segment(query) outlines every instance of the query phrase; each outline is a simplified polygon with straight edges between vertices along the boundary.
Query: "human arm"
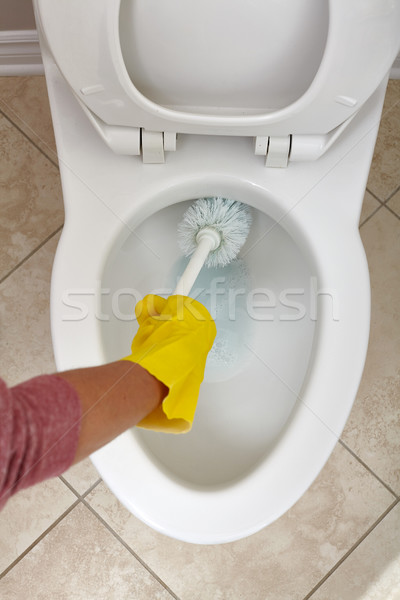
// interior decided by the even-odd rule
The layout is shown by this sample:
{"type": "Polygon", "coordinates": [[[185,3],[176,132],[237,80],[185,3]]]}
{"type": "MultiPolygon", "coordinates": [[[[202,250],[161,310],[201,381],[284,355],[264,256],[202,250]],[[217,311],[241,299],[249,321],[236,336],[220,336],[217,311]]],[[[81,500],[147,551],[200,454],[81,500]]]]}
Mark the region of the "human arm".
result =
{"type": "Polygon", "coordinates": [[[80,399],[82,415],[80,425],[80,433],[73,464],[78,462],[110,441],[129,428],[134,426],[157,407],[168,393],[168,388],[154,377],[138,364],[125,361],[118,361],[97,367],[78,369],[57,374],[76,390],[80,399]]]}
{"type": "Polygon", "coordinates": [[[137,425],[161,431],[180,432],[189,430],[194,416],[200,384],[203,378],[205,362],[216,333],[215,325],[207,310],[197,302],[185,297],[173,297],[167,300],[156,296],[149,296],[137,306],[139,329],[132,343],[132,354],[123,360],[97,367],[92,367],[63,372],[53,375],[42,375],[10,388],[0,379],[0,508],[13,493],[43,480],[60,474],[129,428],[137,425]]]}
{"type": "Polygon", "coordinates": [[[127,429],[133,426],[160,403],[167,390],[162,384],[138,365],[120,361],[97,367],[84,368],[52,375],[41,375],[10,388],[0,378],[0,509],[8,498],[18,491],[51,477],[57,476],[90,454],[127,429]]]}

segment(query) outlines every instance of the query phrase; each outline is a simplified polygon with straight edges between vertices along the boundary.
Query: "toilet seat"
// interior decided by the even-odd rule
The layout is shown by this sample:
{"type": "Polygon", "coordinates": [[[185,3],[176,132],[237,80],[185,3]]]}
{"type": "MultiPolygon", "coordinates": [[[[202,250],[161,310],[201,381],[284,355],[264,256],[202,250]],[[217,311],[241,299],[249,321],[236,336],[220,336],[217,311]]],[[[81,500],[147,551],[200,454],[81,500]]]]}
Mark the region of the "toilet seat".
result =
{"type": "MultiPolygon", "coordinates": [[[[50,50],[58,66],[97,130],[115,152],[125,154],[140,154],[141,130],[152,133],[150,147],[161,143],[173,151],[176,133],[217,135],[256,136],[261,146],[269,136],[283,138],[289,152],[301,159],[303,149],[306,157],[310,155],[310,139],[291,140],[289,136],[323,135],[335,129],[354,115],[376,88],[390,67],[397,50],[397,33],[400,22],[400,5],[380,0],[369,2],[357,0],[349,4],[347,0],[326,0],[323,11],[319,0],[315,6],[312,0],[300,0],[290,7],[282,3],[258,2],[254,18],[268,22],[271,12],[282,11],[275,21],[283,23],[283,30],[278,32],[272,43],[274,47],[284,35],[287,19],[297,5],[299,26],[303,28],[306,21],[315,19],[311,27],[320,56],[320,62],[310,80],[310,85],[296,100],[291,92],[278,110],[273,106],[252,106],[252,97],[248,98],[247,110],[223,109],[216,104],[210,115],[190,106],[184,110],[168,107],[146,97],[134,84],[128,72],[121,37],[126,45],[132,36],[120,36],[126,24],[119,22],[121,6],[135,5],[135,15],[143,14],[144,23],[152,23],[153,3],[130,0],[95,0],[84,2],[77,0],[37,0],[37,13],[50,50]],[[326,31],[321,39],[320,29],[326,31]]],[[[182,23],[175,21],[183,7],[179,0],[168,3],[165,27],[176,44],[182,43],[177,53],[189,54],[188,64],[191,60],[187,39],[178,37],[182,23]]],[[[160,54],[159,49],[156,58],[137,60],[142,71],[153,68],[160,54]]],[[[202,11],[213,13],[214,0],[202,1],[202,11]]],[[[150,72],[148,85],[158,99],[157,82],[152,82],[150,72]]],[[[227,20],[223,11],[217,14],[222,28],[227,20]]],[[[282,68],[288,69],[294,53],[285,59],[282,68]]],[[[139,35],[134,22],[129,25],[133,30],[134,43],[139,35]]],[[[147,44],[142,54],[151,54],[153,45],[147,44]]],[[[244,56],[245,44],[232,61],[244,56]]],[[[139,46],[129,50],[141,52],[143,41],[138,41],[139,46]]],[[[207,72],[199,82],[207,85],[207,72]]],[[[150,157],[149,161],[162,162],[159,158],[150,157]]],[[[255,62],[252,55],[245,67],[255,62]]],[[[321,145],[321,140],[317,139],[314,144],[321,145]]],[[[234,31],[241,32],[241,24],[234,31]]],[[[311,43],[305,38],[302,44],[311,43]]]]}

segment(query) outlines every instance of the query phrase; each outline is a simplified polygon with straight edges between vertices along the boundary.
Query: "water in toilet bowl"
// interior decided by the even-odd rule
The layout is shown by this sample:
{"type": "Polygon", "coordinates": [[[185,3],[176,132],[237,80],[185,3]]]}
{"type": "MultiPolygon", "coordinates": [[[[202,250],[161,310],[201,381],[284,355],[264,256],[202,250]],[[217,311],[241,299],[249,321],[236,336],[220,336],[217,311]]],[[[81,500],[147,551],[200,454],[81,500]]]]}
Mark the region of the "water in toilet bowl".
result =
{"type": "MultiPolygon", "coordinates": [[[[217,487],[236,480],[252,470],[273,448],[296,405],[311,355],[315,322],[310,314],[310,282],[314,273],[297,245],[284,229],[266,214],[253,209],[253,225],[248,239],[237,260],[222,269],[203,269],[193,288],[192,295],[205,304],[217,323],[218,335],[208,360],[192,431],[184,436],[170,436],[139,429],[131,430],[144,449],[160,467],[186,485],[198,487],[217,487]]],[[[191,200],[169,206],[155,213],[140,224],[112,255],[102,281],[101,313],[105,318],[99,323],[107,360],[114,360],[128,354],[137,325],[133,317],[135,303],[147,293],[170,294],[187,260],[181,257],[176,238],[176,227],[191,200]]]]}
{"type": "MultiPolygon", "coordinates": [[[[191,292],[191,296],[203,304],[209,311],[217,326],[217,335],[207,359],[204,381],[209,382],[226,380],[245,368],[246,364],[251,357],[248,347],[250,343],[254,324],[246,309],[246,298],[251,289],[251,282],[249,272],[245,260],[241,259],[236,259],[226,266],[217,268],[203,268],[200,273],[191,292]]],[[[179,258],[174,265],[170,275],[167,279],[170,289],[174,289],[174,285],[185,268],[188,261],[186,258],[179,258]]]]}

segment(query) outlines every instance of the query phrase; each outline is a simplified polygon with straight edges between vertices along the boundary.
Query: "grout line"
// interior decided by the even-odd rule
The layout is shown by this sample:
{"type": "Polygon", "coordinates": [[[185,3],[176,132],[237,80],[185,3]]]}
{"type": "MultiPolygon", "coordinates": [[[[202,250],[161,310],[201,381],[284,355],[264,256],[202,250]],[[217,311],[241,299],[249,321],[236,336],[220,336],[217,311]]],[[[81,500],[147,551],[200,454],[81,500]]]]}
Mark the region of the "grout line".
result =
{"type": "Polygon", "coordinates": [[[359,228],[359,229],[373,217],[384,205],[381,202],[380,205],[367,217],[360,223],[359,228]]]}
{"type": "Polygon", "coordinates": [[[91,486],[81,495],[81,499],[83,499],[87,497],[102,481],[102,479],[100,478],[91,486]]]}
{"type": "Polygon", "coordinates": [[[90,494],[93,490],[102,480],[100,477],[86,490],[81,494],[61,475],[58,477],[75,496],[80,500],[84,499],[88,494],[90,494]]]}
{"type": "Polygon", "coordinates": [[[386,203],[389,202],[400,189],[400,184],[398,187],[394,189],[395,190],[391,192],[388,197],[384,202],[384,204],[388,204],[386,203]]]}
{"type": "Polygon", "coordinates": [[[363,461],[342,439],[339,439],[339,443],[373,476],[393,495],[395,499],[400,500],[400,496],[387,484],[363,461]]]}
{"type": "Polygon", "coordinates": [[[384,204],[384,201],[383,201],[373,192],[367,187],[366,186],[366,191],[376,200],[382,205],[384,204]]]}
{"type": "Polygon", "coordinates": [[[386,206],[389,201],[398,193],[400,189],[400,185],[394,189],[388,196],[385,200],[381,200],[378,196],[367,187],[366,190],[374,199],[378,201],[381,205],[386,206]]]}
{"type": "Polygon", "coordinates": [[[373,524],[345,554],[334,566],[312,589],[302,600],[307,600],[312,599],[313,594],[324,584],[327,580],[345,561],[358,547],[395,507],[399,504],[400,500],[398,498],[389,506],[373,524]]]}
{"type": "Polygon", "coordinates": [[[76,490],[73,487],[62,475],[58,476],[58,479],[61,480],[64,485],[80,500],[82,497],[80,493],[76,490]]]}
{"type": "MultiPolygon", "coordinates": [[[[59,166],[57,162],[51,157],[25,132],[4,110],[5,109],[0,108],[0,114],[14,127],[28,140],[30,144],[31,144],[50,162],[54,165],[59,172],[59,166]]],[[[27,126],[32,132],[36,136],[40,139],[40,136],[32,129],[27,125],[27,126]]],[[[19,117],[17,113],[14,113],[18,119],[23,120],[19,117]]],[[[53,150],[51,149],[52,153],[55,154],[53,150]]]]}
{"type": "Polygon", "coordinates": [[[20,267],[28,260],[39,250],[52,238],[63,229],[63,223],[54,231],[48,236],[35,248],[27,255],[16,265],[5,275],[0,279],[0,285],[9,277],[20,267]]]}
{"type": "Polygon", "coordinates": [[[400,216],[391,208],[385,204],[384,207],[393,215],[398,219],[400,219],[400,216]]]}
{"type": "Polygon", "coordinates": [[[85,499],[82,499],[82,504],[86,506],[92,513],[113,536],[125,547],[144,568],[148,571],[151,576],[157,580],[162,587],[168,591],[175,600],[180,600],[179,598],[170,588],[147,564],[121,537],[99,514],[85,499]]]}
{"type": "Polygon", "coordinates": [[[378,203],[379,201],[379,206],[367,217],[360,223],[359,228],[360,228],[366,223],[383,207],[387,209],[392,215],[399,219],[400,217],[392,208],[388,206],[388,203],[400,189],[400,185],[391,193],[385,201],[380,200],[376,195],[367,188],[367,190],[374,198],[378,203]]]}
{"type": "Polygon", "coordinates": [[[0,574],[0,580],[8,574],[12,569],[17,564],[42,540],[45,536],[63,520],[81,501],[78,499],[67,509],[41,534],[36,538],[34,542],[29,546],[0,574]]]}

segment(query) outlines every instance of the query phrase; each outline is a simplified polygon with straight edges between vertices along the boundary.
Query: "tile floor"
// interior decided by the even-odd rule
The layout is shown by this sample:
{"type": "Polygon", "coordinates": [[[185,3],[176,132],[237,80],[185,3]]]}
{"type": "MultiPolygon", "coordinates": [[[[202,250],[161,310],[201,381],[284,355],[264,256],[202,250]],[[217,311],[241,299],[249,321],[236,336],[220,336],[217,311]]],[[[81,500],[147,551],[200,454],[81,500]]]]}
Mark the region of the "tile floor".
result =
{"type": "MultiPolygon", "coordinates": [[[[379,135],[360,222],[361,233],[369,261],[372,284],[372,320],[370,346],[363,380],[347,426],[329,461],[310,489],[290,511],[269,527],[247,539],[220,546],[194,546],[162,537],[131,516],[107,489],[88,459],[61,476],[22,492],[10,500],[0,515],[0,598],[14,599],[120,599],[243,600],[391,600],[400,599],[400,197],[400,81],[390,81],[379,135]]],[[[36,374],[54,371],[49,324],[49,287],[52,262],[63,220],[63,208],[56,154],[44,77],[0,78],[0,224],[1,240],[0,267],[1,373],[11,385],[36,374]]]]}

